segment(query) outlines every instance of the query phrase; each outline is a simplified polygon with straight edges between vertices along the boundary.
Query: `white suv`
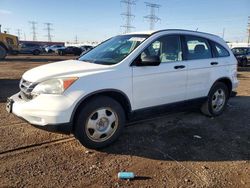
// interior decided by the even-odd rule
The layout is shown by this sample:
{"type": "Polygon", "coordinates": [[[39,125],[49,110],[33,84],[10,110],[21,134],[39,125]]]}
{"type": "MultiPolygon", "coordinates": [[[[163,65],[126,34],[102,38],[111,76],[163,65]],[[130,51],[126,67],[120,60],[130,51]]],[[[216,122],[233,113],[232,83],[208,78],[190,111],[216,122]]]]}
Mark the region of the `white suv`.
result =
{"type": "Polygon", "coordinates": [[[231,51],[223,40],[217,36],[205,33],[182,30],[162,30],[154,32],[133,33],[116,36],[102,43],[76,60],[69,60],[40,66],[24,73],[20,83],[20,92],[9,98],[6,107],[8,111],[39,127],[58,131],[65,130],[73,132],[77,139],[85,146],[91,148],[101,148],[113,142],[120,134],[126,122],[134,112],[141,112],[149,108],[156,108],[163,105],[170,106],[174,105],[195,104],[192,102],[201,102],[201,110],[205,115],[216,116],[221,114],[225,108],[231,92],[235,90],[238,84],[237,77],[237,62],[231,51]]]}

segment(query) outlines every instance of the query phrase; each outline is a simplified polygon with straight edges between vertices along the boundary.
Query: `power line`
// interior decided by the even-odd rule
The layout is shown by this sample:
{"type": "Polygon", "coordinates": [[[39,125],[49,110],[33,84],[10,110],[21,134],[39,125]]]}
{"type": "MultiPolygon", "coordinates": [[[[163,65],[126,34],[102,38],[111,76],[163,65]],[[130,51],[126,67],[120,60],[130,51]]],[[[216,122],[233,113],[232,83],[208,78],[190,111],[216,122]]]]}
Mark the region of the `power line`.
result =
{"type": "Polygon", "coordinates": [[[21,29],[17,29],[17,33],[19,41],[21,38],[21,29]]]}
{"type": "Polygon", "coordinates": [[[50,23],[44,23],[46,27],[45,30],[47,30],[47,35],[46,35],[48,38],[48,42],[51,42],[52,40],[51,30],[54,30],[50,27],[54,24],[50,23]]]}
{"type": "Polygon", "coordinates": [[[143,17],[147,20],[148,20],[149,24],[150,22],[149,28],[150,30],[154,30],[155,24],[156,23],[161,19],[157,16],[156,15],[156,11],[158,8],[158,12],[161,5],[147,2],[145,2],[147,8],[148,6],[150,9],[150,14],[146,16],[143,17]]]}
{"type": "Polygon", "coordinates": [[[33,21],[28,22],[31,24],[32,33],[33,37],[33,41],[36,41],[37,39],[36,26],[37,22],[33,21]]]}
{"type": "Polygon", "coordinates": [[[136,0],[121,0],[120,2],[126,6],[126,11],[122,13],[121,12],[121,16],[125,18],[125,24],[120,26],[123,28],[124,28],[124,33],[128,33],[132,31],[130,30],[135,28],[136,27],[132,26],[132,19],[136,16],[132,14],[132,6],[135,5],[136,5],[136,0]]]}

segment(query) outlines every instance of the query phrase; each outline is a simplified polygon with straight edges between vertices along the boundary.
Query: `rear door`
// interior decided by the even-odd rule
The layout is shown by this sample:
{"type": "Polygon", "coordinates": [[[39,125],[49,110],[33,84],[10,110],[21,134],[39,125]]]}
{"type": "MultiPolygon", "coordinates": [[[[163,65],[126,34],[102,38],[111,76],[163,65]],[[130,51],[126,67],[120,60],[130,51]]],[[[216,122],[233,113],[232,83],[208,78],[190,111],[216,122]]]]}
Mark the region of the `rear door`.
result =
{"type": "Polygon", "coordinates": [[[187,79],[187,99],[191,99],[203,97],[207,95],[208,89],[210,82],[211,72],[213,68],[217,65],[217,61],[213,62],[212,55],[212,50],[208,40],[204,38],[196,36],[190,35],[186,35],[184,36],[183,37],[183,44],[185,53],[185,58],[187,61],[188,70],[187,79]]]}
{"type": "Polygon", "coordinates": [[[186,62],[182,60],[182,54],[180,38],[178,35],[166,35],[157,39],[153,42],[140,54],[138,58],[139,60],[146,56],[158,56],[161,62],[159,66],[139,66],[140,61],[133,68],[133,98],[135,109],[137,109],[155,106],[165,104],[186,100],[187,68],[186,62]]]}
{"type": "Polygon", "coordinates": [[[223,77],[228,76],[228,71],[230,70],[229,65],[230,67],[230,54],[227,49],[218,43],[202,37],[196,36],[190,36],[186,35],[183,44],[185,53],[185,57],[187,60],[188,69],[187,94],[187,99],[193,99],[207,96],[209,91],[216,80],[223,77]]]}

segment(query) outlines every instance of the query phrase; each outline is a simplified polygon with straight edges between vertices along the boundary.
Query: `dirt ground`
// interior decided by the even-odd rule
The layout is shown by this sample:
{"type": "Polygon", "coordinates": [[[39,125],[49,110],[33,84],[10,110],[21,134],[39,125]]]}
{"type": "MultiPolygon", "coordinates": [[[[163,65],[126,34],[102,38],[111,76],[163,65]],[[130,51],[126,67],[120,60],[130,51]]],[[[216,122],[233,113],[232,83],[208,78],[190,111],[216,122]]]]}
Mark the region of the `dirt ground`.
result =
{"type": "Polygon", "coordinates": [[[18,91],[18,82],[24,72],[33,67],[58,60],[74,58],[69,56],[65,57],[49,56],[16,56],[10,57],[0,63],[0,187],[169,187],[246,187],[250,187],[250,67],[240,70],[238,74],[240,82],[237,96],[230,99],[229,104],[224,114],[215,118],[209,118],[204,116],[197,110],[177,113],[169,115],[165,114],[148,118],[149,119],[129,123],[121,137],[109,147],[98,151],[85,149],[72,135],[66,135],[51,133],[35,128],[5,111],[5,99],[18,91]],[[138,175],[136,179],[128,181],[118,179],[116,174],[121,171],[131,171],[138,175]]]}

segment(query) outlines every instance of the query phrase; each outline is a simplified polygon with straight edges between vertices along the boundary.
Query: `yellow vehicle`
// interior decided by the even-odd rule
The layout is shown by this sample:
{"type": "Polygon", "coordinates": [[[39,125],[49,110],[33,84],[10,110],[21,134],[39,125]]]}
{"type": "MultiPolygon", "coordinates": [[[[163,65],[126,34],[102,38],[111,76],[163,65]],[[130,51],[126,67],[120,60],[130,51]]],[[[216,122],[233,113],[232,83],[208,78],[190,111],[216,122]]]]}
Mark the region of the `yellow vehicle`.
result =
{"type": "Polygon", "coordinates": [[[19,50],[19,42],[18,37],[10,34],[4,33],[6,32],[2,33],[0,29],[0,60],[5,59],[6,55],[9,54],[17,54],[19,50]]]}

